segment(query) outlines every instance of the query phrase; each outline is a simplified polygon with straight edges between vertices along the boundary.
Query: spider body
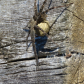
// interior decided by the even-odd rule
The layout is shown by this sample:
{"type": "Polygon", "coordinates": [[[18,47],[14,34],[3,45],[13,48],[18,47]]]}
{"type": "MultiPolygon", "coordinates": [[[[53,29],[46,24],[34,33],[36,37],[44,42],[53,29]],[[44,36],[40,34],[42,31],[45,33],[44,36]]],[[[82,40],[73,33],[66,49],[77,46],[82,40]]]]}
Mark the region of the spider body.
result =
{"type": "Polygon", "coordinates": [[[45,33],[47,34],[49,31],[50,30],[50,25],[49,25],[49,22],[46,20],[47,15],[46,14],[40,14],[37,16],[37,21],[35,16],[32,19],[30,19],[29,23],[28,23],[28,27],[31,30],[31,26],[32,26],[32,24],[34,24],[34,22],[36,22],[36,24],[39,28],[34,28],[35,34],[39,36],[45,36],[45,33]],[[42,31],[42,30],[44,30],[42,31]],[[39,29],[40,28],[40,29],[39,29]],[[45,33],[44,32],[45,32],[45,33]]]}
{"type": "Polygon", "coordinates": [[[45,35],[44,32],[46,33],[48,33],[50,29],[50,25],[49,25],[49,22],[46,20],[46,17],[47,17],[46,13],[42,13],[40,14],[40,13],[38,13],[37,25],[38,25],[38,27],[40,27],[43,31],[40,30],[38,29],[35,30],[36,33],[38,36],[44,36],[45,35]],[[43,32],[44,31],[44,32],[43,32]]]}
{"type": "MultiPolygon", "coordinates": [[[[45,21],[42,22],[38,24],[38,28],[39,26],[44,32],[48,33],[50,29],[50,27],[49,22],[45,20],[45,21]]],[[[39,30],[35,30],[36,34],[39,36],[44,36],[45,35],[42,31],[38,29],[39,30]]]]}

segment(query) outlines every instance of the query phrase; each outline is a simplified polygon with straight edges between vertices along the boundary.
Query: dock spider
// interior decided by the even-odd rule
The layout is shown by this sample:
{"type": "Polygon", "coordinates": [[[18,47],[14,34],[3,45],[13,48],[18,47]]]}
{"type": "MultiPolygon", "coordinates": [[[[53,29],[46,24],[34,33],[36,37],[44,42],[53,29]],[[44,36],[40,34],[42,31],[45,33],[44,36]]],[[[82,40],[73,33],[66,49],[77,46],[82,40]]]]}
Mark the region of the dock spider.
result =
{"type": "MultiPolygon", "coordinates": [[[[32,44],[34,51],[36,62],[37,67],[38,65],[38,57],[35,44],[35,35],[40,36],[46,36],[44,35],[48,36],[48,34],[50,30],[50,29],[52,26],[53,25],[50,26],[49,22],[46,20],[47,14],[48,11],[54,9],[54,8],[65,7],[63,6],[51,7],[50,9],[48,6],[48,9],[43,11],[43,9],[47,1],[48,0],[44,0],[44,1],[41,7],[40,6],[40,10],[38,12],[37,9],[36,0],[34,2],[34,10],[35,14],[34,15],[30,20],[28,23],[27,27],[29,28],[29,31],[27,36],[26,39],[27,42],[26,43],[28,47],[28,38],[30,34],[31,38],[32,44]]],[[[68,6],[71,4],[66,5],[68,6]]],[[[26,50],[27,50],[27,49],[26,48],[26,50]]]]}

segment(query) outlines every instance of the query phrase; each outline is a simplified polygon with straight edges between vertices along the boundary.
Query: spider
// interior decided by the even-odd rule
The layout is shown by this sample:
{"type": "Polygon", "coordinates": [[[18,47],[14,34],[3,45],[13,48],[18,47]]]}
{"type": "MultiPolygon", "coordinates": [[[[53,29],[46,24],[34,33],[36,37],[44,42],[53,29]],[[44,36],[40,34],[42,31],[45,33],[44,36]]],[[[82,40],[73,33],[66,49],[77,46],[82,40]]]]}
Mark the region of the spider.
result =
{"type": "MultiPolygon", "coordinates": [[[[38,66],[38,57],[36,49],[35,40],[35,35],[40,36],[45,36],[45,34],[48,38],[48,34],[50,30],[50,29],[52,26],[53,25],[50,26],[49,22],[46,20],[47,14],[48,11],[54,9],[54,8],[65,7],[63,6],[51,7],[50,9],[48,6],[48,9],[44,11],[43,10],[44,7],[47,1],[48,0],[44,0],[44,1],[41,7],[40,6],[40,10],[38,12],[37,9],[36,0],[34,2],[34,10],[35,14],[34,15],[30,20],[28,23],[27,28],[28,26],[29,30],[28,34],[26,38],[26,42],[27,40],[26,44],[28,47],[28,38],[30,34],[33,48],[36,61],[36,65],[38,66]]],[[[69,3],[68,6],[70,5],[69,3]]],[[[26,48],[26,50],[27,50],[27,49],[26,48]]]]}

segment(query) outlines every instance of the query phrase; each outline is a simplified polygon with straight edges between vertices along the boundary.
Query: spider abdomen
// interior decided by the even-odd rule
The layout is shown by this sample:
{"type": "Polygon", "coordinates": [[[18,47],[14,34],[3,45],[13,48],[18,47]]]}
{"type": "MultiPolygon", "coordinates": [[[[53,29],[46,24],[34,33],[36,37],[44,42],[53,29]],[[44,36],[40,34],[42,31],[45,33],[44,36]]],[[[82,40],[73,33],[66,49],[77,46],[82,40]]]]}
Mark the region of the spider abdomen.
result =
{"type": "Polygon", "coordinates": [[[44,32],[47,33],[48,33],[50,29],[49,22],[47,21],[45,21],[38,24],[38,26],[45,32],[40,31],[42,30],[37,30],[35,31],[38,36],[44,36],[45,35],[44,32]]]}

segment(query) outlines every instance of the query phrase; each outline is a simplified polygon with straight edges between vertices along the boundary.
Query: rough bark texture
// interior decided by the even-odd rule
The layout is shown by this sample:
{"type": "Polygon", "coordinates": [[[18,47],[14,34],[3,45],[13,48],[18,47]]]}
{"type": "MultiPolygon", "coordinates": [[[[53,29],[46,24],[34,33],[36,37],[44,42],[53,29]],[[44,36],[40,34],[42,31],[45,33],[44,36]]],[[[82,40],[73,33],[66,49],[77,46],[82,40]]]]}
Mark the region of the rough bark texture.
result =
{"type": "MultiPolygon", "coordinates": [[[[61,16],[59,18],[55,24],[54,24],[49,33],[50,34],[44,47],[46,49],[56,49],[50,53],[51,52],[44,52],[40,51],[39,54],[39,69],[40,70],[36,71],[36,63],[32,47],[32,45],[31,44],[26,53],[26,36],[27,34],[23,29],[27,24],[30,19],[33,15],[34,13],[34,9],[33,4],[34,6],[34,0],[0,0],[0,25],[0,84],[64,84],[83,84],[84,82],[84,55],[83,51],[84,45],[83,29],[84,11],[84,1],[82,0],[52,0],[51,8],[54,4],[54,6],[64,5],[65,2],[74,3],[68,9],[72,11],[72,12],[65,10],[61,16]],[[68,54],[71,53],[72,58],[67,59],[63,56],[68,54]],[[74,67],[75,65],[75,68],[72,68],[74,67]]],[[[48,16],[47,18],[51,25],[58,16],[62,11],[65,7],[60,8],[56,9],[50,11],[47,15],[48,16]]],[[[47,5],[46,3],[45,9],[47,9],[49,2],[49,0],[48,0],[47,5]]],[[[44,0],[40,0],[40,5],[41,5],[44,0]]],[[[29,40],[31,39],[30,37],[29,40]]]]}

